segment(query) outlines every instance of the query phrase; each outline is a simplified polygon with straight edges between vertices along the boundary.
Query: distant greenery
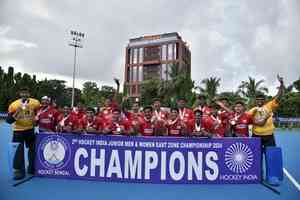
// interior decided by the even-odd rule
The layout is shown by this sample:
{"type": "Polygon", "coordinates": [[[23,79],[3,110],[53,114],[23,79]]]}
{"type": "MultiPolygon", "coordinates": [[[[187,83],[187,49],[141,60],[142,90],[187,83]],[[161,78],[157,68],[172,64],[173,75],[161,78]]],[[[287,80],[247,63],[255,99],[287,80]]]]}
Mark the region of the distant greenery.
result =
{"type": "MultiPolygon", "coordinates": [[[[171,107],[176,105],[176,99],[183,96],[187,101],[190,107],[195,103],[196,95],[200,93],[206,96],[207,104],[212,104],[213,100],[218,97],[227,97],[232,106],[236,100],[243,99],[247,104],[248,108],[253,107],[255,96],[260,93],[268,94],[268,88],[264,87],[264,80],[257,80],[250,76],[248,80],[242,81],[235,91],[233,87],[231,91],[219,92],[219,89],[222,84],[220,77],[209,77],[202,80],[200,85],[195,85],[195,83],[185,71],[180,70],[179,65],[173,65],[169,74],[170,80],[166,81],[152,80],[144,82],[141,87],[141,106],[150,105],[154,98],[160,98],[164,106],[171,107]]],[[[14,100],[18,98],[17,92],[20,88],[25,86],[30,88],[32,96],[39,99],[43,96],[48,96],[55,100],[58,106],[70,105],[72,88],[67,87],[64,80],[51,79],[37,80],[35,75],[31,76],[26,73],[14,72],[14,67],[9,67],[6,73],[0,66],[0,111],[6,111],[9,104],[14,100]]],[[[109,97],[115,97],[118,103],[122,103],[122,99],[126,99],[123,94],[115,91],[114,87],[105,85],[99,86],[94,82],[88,81],[83,84],[83,90],[75,88],[75,104],[81,103],[85,106],[90,106],[94,107],[103,105],[105,99],[109,97]]],[[[291,85],[286,86],[284,95],[281,101],[280,106],[274,116],[289,117],[300,117],[300,76],[299,79],[294,81],[291,85]]],[[[129,107],[128,103],[126,101],[126,107],[129,107]]],[[[119,87],[117,83],[117,91],[119,87]]]]}

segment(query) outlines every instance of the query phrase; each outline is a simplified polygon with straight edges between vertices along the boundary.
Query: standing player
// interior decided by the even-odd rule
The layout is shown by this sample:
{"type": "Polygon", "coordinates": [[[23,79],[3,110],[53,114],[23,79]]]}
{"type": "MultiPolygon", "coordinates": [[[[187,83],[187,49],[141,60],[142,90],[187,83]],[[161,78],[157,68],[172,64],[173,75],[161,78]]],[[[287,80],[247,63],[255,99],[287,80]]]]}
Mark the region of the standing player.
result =
{"type": "Polygon", "coordinates": [[[24,150],[24,142],[27,148],[29,148],[28,155],[29,162],[27,170],[29,174],[34,174],[35,144],[35,135],[34,131],[35,117],[36,113],[40,106],[40,102],[36,99],[30,98],[30,93],[28,88],[21,88],[19,92],[20,99],[16,100],[9,105],[8,112],[7,123],[13,124],[13,137],[12,141],[15,143],[19,143],[16,152],[14,156],[13,164],[14,174],[14,179],[17,180],[23,179],[25,177],[24,150]]]}
{"type": "Polygon", "coordinates": [[[179,98],[177,101],[177,105],[179,110],[179,114],[180,120],[181,120],[185,123],[188,123],[189,121],[194,119],[194,114],[192,110],[186,107],[186,102],[185,98],[179,98]]]}
{"type": "Polygon", "coordinates": [[[72,115],[76,115],[74,116],[79,120],[80,120],[85,117],[86,114],[85,109],[81,103],[80,103],[76,106],[78,107],[74,107],[71,113],[72,115]]]}
{"type": "Polygon", "coordinates": [[[206,102],[205,95],[201,94],[198,94],[195,103],[193,106],[193,110],[195,111],[196,110],[201,110],[204,117],[210,115],[212,112],[212,108],[206,104],[206,102]]]}
{"type": "Polygon", "coordinates": [[[271,100],[267,103],[264,95],[257,95],[256,98],[256,106],[249,111],[247,112],[253,116],[253,137],[260,137],[262,141],[262,145],[264,148],[268,146],[276,146],[275,139],[273,134],[275,129],[273,122],[273,111],[279,106],[279,102],[282,96],[283,96],[284,88],[283,78],[278,76],[278,80],[280,84],[277,95],[271,100]]]}
{"type": "Polygon", "coordinates": [[[112,116],[112,111],[118,107],[118,105],[114,102],[112,98],[107,98],[105,101],[104,106],[101,110],[99,114],[100,114],[99,116],[105,120],[107,121],[111,120],[112,116]]]}
{"type": "Polygon", "coordinates": [[[50,105],[51,100],[49,97],[45,96],[41,98],[41,107],[38,111],[36,117],[37,124],[40,132],[54,132],[56,131],[57,121],[59,114],[59,112],[54,108],[50,105]]]}
{"type": "Polygon", "coordinates": [[[217,112],[216,118],[220,124],[219,123],[218,130],[217,129],[218,133],[221,137],[227,136],[230,136],[229,132],[230,128],[229,120],[232,114],[232,112],[230,112],[226,109],[224,109],[224,107],[228,108],[229,106],[229,102],[227,98],[225,97],[221,97],[218,102],[222,104],[224,106],[220,106],[220,108],[217,112]]]}
{"type": "Polygon", "coordinates": [[[166,126],[168,130],[168,136],[178,137],[182,136],[186,136],[187,134],[187,123],[180,119],[179,114],[179,109],[177,108],[171,108],[170,118],[171,119],[167,120],[166,126]]]}
{"type": "MultiPolygon", "coordinates": [[[[266,99],[264,95],[260,95],[256,96],[256,106],[249,111],[253,118],[253,130],[252,128],[253,137],[257,137],[261,138],[262,151],[262,155],[261,157],[263,160],[263,154],[267,153],[266,152],[266,147],[272,147],[276,146],[275,138],[274,137],[274,133],[275,127],[273,123],[273,113],[275,109],[279,106],[279,103],[284,92],[284,87],[283,78],[278,75],[277,78],[280,84],[277,95],[271,100],[267,102],[266,103],[266,99]]],[[[267,177],[267,181],[272,184],[277,185],[279,184],[279,177],[267,177]]],[[[276,156],[271,160],[275,161],[276,160],[276,156]]],[[[271,156],[273,155],[269,155],[267,156],[271,156]]],[[[271,167],[270,170],[272,170],[271,167]]]]}
{"type": "Polygon", "coordinates": [[[136,102],[133,102],[131,111],[127,113],[127,117],[131,124],[134,132],[133,135],[137,135],[138,133],[139,124],[141,119],[142,117],[143,119],[143,113],[140,112],[140,108],[139,101],[134,101],[136,102]]]}
{"type": "Polygon", "coordinates": [[[127,116],[128,120],[133,121],[137,121],[138,119],[139,118],[143,116],[143,115],[140,111],[140,106],[138,101],[134,101],[136,102],[133,102],[131,107],[131,111],[127,113],[127,116]]]}
{"type": "Polygon", "coordinates": [[[194,109],[194,114],[195,118],[194,120],[190,120],[188,125],[189,135],[189,136],[200,137],[207,137],[208,134],[204,131],[203,122],[203,114],[202,110],[198,109],[196,109],[195,111],[194,109]]]}
{"type": "Polygon", "coordinates": [[[156,119],[153,115],[153,109],[151,106],[147,106],[143,108],[144,116],[140,118],[137,131],[138,133],[138,135],[147,136],[160,136],[166,134],[166,131],[163,126],[163,121],[156,119]]]}
{"type": "Polygon", "coordinates": [[[112,117],[106,121],[104,126],[103,133],[113,135],[131,135],[132,131],[132,128],[129,120],[121,116],[121,110],[117,108],[116,108],[112,110],[112,117]]]}
{"type": "Polygon", "coordinates": [[[238,101],[235,103],[234,110],[234,114],[232,115],[231,116],[229,121],[231,126],[232,136],[237,137],[249,137],[249,125],[252,124],[252,117],[246,112],[245,111],[245,106],[243,101],[238,101]]]}
{"type": "Polygon", "coordinates": [[[58,121],[57,130],[58,132],[69,133],[74,132],[79,133],[78,126],[79,121],[78,120],[76,116],[77,115],[71,114],[71,108],[68,106],[64,106],[63,111],[63,113],[58,116],[58,121]]]}
{"type": "Polygon", "coordinates": [[[86,110],[86,114],[83,118],[79,120],[79,129],[81,132],[90,133],[97,133],[99,134],[103,132],[104,124],[103,119],[102,119],[99,117],[95,116],[95,111],[93,108],[89,107],[86,110]]]}
{"type": "Polygon", "coordinates": [[[158,120],[167,120],[168,118],[168,112],[162,110],[161,107],[161,103],[159,99],[154,99],[153,103],[154,115],[157,119],[158,120]]]}

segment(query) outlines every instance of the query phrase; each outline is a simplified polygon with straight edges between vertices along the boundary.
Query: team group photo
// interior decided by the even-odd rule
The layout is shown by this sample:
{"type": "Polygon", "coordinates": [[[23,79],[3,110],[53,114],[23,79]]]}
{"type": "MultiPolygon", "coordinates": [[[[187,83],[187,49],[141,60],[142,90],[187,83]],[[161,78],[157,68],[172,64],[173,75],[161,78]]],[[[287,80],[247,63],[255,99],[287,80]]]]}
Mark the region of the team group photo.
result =
{"type": "Polygon", "coordinates": [[[131,199],[196,199],[200,198],[221,199],[237,198],[296,199],[300,197],[300,177],[298,153],[300,142],[300,83],[298,35],[298,28],[300,5],[298,1],[284,1],[280,0],[263,2],[203,1],[160,1],[155,3],[150,1],[109,2],[99,1],[69,1],[55,2],[35,0],[24,2],[3,0],[0,4],[1,15],[4,23],[0,23],[0,162],[0,199],[37,199],[87,198],[114,199],[122,198],[131,199]]]}

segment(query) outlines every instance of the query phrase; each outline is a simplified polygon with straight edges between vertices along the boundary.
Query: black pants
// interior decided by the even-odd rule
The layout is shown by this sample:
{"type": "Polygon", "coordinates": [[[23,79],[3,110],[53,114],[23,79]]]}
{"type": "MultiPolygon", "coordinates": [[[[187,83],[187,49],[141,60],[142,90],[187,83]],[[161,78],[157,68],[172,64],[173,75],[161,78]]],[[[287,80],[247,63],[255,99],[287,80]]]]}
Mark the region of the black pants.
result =
{"type": "Polygon", "coordinates": [[[274,134],[270,135],[264,135],[266,136],[258,135],[253,134],[253,137],[257,137],[261,138],[261,140],[262,150],[265,151],[265,148],[269,146],[276,146],[276,144],[274,134]]]}
{"type": "Polygon", "coordinates": [[[29,161],[28,167],[28,171],[30,172],[34,172],[35,151],[35,134],[33,129],[29,129],[31,130],[21,131],[14,131],[12,141],[15,143],[19,143],[19,144],[16,151],[13,162],[13,168],[17,170],[21,170],[23,171],[25,170],[24,157],[24,143],[29,150],[28,151],[28,163],[29,161]]]}

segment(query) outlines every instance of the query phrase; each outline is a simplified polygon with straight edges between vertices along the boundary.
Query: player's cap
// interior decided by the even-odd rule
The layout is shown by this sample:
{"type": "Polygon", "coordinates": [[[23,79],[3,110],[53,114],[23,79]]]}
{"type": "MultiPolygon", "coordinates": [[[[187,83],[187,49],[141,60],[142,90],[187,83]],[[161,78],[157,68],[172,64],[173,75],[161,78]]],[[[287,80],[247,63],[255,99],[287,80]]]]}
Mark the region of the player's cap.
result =
{"type": "Polygon", "coordinates": [[[51,101],[50,100],[50,98],[48,96],[44,96],[40,99],[43,100],[51,101]]]}

